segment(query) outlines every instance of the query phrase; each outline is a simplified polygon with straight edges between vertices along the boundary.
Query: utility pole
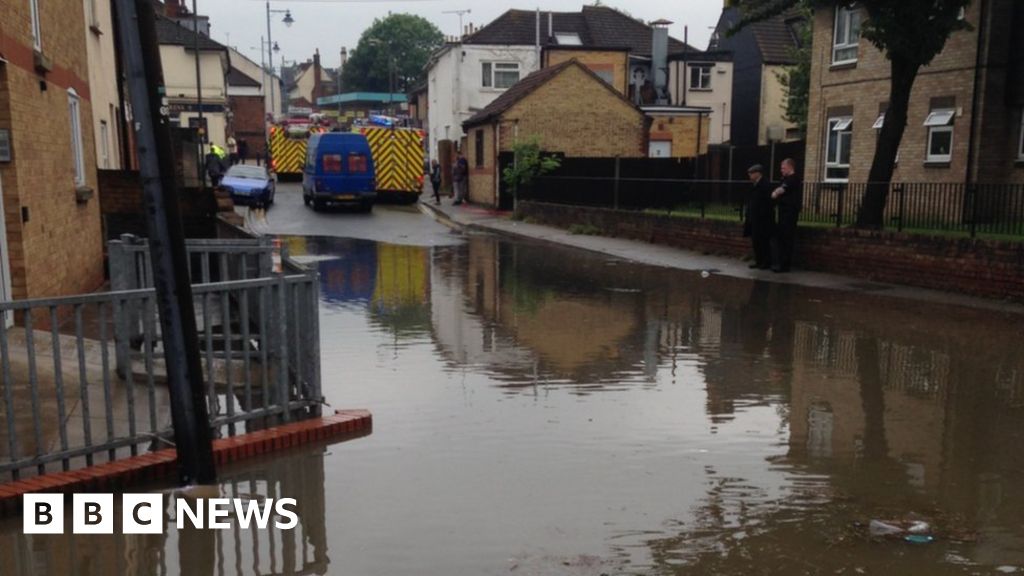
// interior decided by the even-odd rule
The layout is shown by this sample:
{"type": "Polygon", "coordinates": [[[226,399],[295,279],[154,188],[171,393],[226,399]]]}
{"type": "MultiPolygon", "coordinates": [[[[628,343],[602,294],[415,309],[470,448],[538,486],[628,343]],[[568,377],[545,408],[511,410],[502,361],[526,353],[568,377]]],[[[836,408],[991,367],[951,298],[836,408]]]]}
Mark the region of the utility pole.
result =
{"type": "Polygon", "coordinates": [[[162,101],[165,93],[156,32],[156,18],[151,0],[116,0],[114,6],[120,44],[118,52],[123,61],[135,117],[136,141],[147,226],[164,352],[180,484],[212,484],[216,478],[212,447],[212,437],[204,388],[192,293],[174,171],[174,159],[167,113],[162,101]]]}

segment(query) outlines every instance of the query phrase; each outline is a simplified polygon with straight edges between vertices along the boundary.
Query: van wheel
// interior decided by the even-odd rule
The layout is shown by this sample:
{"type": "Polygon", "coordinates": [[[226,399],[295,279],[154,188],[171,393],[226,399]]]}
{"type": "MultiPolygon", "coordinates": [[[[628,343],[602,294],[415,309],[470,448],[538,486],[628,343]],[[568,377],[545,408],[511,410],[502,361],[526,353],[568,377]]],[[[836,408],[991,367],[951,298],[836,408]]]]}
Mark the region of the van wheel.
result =
{"type": "Polygon", "coordinates": [[[323,200],[315,198],[312,201],[312,206],[314,211],[319,212],[326,208],[326,204],[323,200]]]}
{"type": "Polygon", "coordinates": [[[365,202],[360,205],[360,211],[364,213],[371,213],[373,209],[374,203],[372,202],[365,202]]]}
{"type": "Polygon", "coordinates": [[[308,207],[310,204],[310,200],[309,196],[305,195],[303,195],[303,199],[304,205],[308,207]]]}

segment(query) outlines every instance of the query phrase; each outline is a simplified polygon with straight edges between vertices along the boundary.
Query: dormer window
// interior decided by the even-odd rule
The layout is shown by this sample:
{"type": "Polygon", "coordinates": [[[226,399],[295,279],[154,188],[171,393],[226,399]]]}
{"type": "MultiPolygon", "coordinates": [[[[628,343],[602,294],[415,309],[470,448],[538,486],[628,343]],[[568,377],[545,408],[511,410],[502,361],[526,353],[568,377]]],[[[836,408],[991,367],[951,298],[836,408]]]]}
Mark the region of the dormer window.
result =
{"type": "Polygon", "coordinates": [[[582,46],[582,41],[578,33],[555,32],[554,37],[556,44],[564,46],[582,46]]]}

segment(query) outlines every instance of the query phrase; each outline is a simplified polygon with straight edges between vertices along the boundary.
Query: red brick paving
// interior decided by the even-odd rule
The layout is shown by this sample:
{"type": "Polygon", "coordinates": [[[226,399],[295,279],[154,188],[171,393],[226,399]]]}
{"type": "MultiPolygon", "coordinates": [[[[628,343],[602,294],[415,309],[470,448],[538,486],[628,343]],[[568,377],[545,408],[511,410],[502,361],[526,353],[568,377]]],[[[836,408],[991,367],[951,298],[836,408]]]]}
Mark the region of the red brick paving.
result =
{"type": "MultiPolygon", "coordinates": [[[[176,451],[171,448],[68,472],[57,472],[0,485],[0,514],[11,513],[20,510],[23,494],[44,492],[51,493],[65,493],[120,490],[130,485],[148,481],[169,480],[176,471],[176,451]]],[[[372,415],[366,410],[338,410],[333,415],[297,422],[238,436],[214,440],[213,445],[215,463],[220,465],[307,444],[337,439],[355,432],[369,433],[372,429],[372,415]]]]}

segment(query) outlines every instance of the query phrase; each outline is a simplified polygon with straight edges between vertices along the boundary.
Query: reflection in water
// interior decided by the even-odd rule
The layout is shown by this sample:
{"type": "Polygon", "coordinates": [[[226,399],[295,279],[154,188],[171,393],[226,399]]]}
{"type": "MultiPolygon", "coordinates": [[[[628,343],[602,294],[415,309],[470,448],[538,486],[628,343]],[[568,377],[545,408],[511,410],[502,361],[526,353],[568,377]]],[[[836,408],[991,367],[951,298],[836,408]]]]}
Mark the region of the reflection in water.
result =
{"type": "Polygon", "coordinates": [[[197,530],[188,525],[181,532],[175,529],[173,499],[165,496],[167,530],[161,535],[120,535],[120,509],[116,510],[115,535],[71,535],[70,510],[66,515],[65,535],[22,535],[19,518],[0,525],[1,573],[21,576],[52,575],[121,575],[136,576],[174,574],[201,576],[219,574],[328,574],[330,565],[325,522],[324,449],[311,447],[268,460],[220,471],[220,497],[254,499],[291,497],[297,500],[295,511],[299,519],[298,527],[291,531],[239,529],[236,525],[227,530],[197,530]]]}
{"type": "Polygon", "coordinates": [[[325,305],[321,312],[324,389],[331,403],[373,409],[377,426],[369,440],[332,447],[332,457],[294,455],[239,477],[239,491],[298,493],[303,525],[293,544],[239,541],[234,533],[170,535],[154,540],[119,538],[86,547],[77,539],[30,538],[2,531],[2,549],[16,551],[19,574],[65,574],[75,557],[81,573],[110,573],[109,565],[140,574],[175,573],[184,561],[192,573],[303,573],[342,572],[328,562],[327,547],[354,574],[930,574],[982,574],[1024,565],[1024,388],[1023,325],[1019,317],[897,300],[650,268],[551,246],[468,236],[460,247],[399,247],[362,241],[314,238],[288,241],[293,254],[317,256],[325,305]],[[866,524],[872,519],[925,518],[933,524],[936,542],[920,547],[868,539],[866,524]]]}

